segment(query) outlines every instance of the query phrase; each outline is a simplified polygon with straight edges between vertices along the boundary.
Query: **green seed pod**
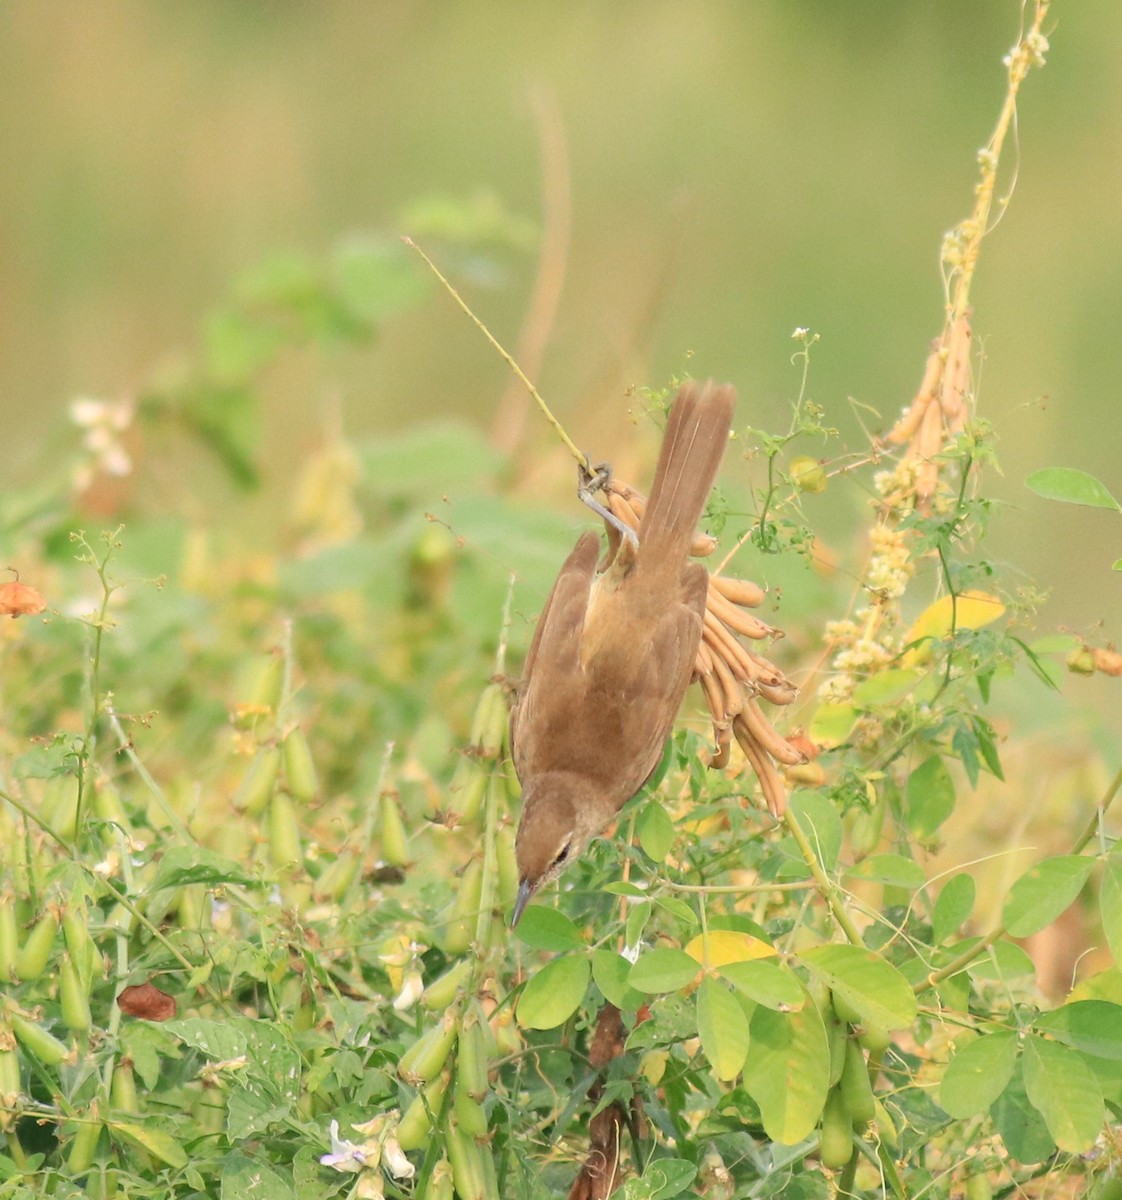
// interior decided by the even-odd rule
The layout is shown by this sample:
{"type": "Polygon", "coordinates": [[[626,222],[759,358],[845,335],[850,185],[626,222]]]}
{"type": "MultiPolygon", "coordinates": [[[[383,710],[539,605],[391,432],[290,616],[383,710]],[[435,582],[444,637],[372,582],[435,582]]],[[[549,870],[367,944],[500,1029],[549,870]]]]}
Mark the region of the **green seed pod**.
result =
{"type": "Polygon", "coordinates": [[[66,947],[77,971],[79,978],[88,995],[95,974],[100,977],[103,973],[103,963],[89,930],[89,913],[85,904],[72,901],[63,911],[61,921],[66,947]]]}
{"type": "Polygon", "coordinates": [[[456,1193],[463,1200],[488,1200],[487,1182],[482,1161],[483,1152],[477,1143],[460,1128],[457,1122],[451,1121],[446,1131],[445,1144],[451,1165],[456,1193]]]}
{"type": "Polygon", "coordinates": [[[21,1047],[46,1066],[55,1066],[62,1062],[68,1052],[67,1046],[43,1028],[20,1014],[11,1011],[9,1018],[14,1034],[21,1047]]]}
{"type": "Polygon", "coordinates": [[[106,777],[99,777],[93,792],[92,807],[96,816],[105,821],[111,822],[123,828],[127,831],[130,827],[119,791],[106,777]]]}
{"type": "Polygon", "coordinates": [[[383,861],[390,866],[405,867],[409,862],[406,833],[400,810],[394,797],[387,793],[382,795],[380,802],[380,822],[381,856],[383,861]]]}
{"type": "Polygon", "coordinates": [[[0,1019],[0,1104],[11,1104],[21,1091],[21,1082],[17,1044],[10,1024],[5,1020],[0,1019]]]}
{"type": "Polygon", "coordinates": [[[123,1059],[115,1066],[112,1077],[110,1092],[110,1101],[113,1108],[121,1112],[140,1113],[139,1102],[131,1060],[123,1059]]]}
{"type": "MultiPolygon", "coordinates": [[[[978,1172],[967,1176],[964,1189],[965,1200],[991,1200],[993,1193],[991,1184],[985,1172],[978,1172]]],[[[1116,1178],[1114,1179],[1115,1188],[1104,1191],[1093,1191],[1089,1190],[1083,1194],[1096,1200],[1105,1200],[1109,1197],[1115,1197],[1122,1196],[1122,1186],[1116,1178]]]]}
{"type": "Polygon", "coordinates": [[[45,824],[59,837],[67,841],[72,841],[76,834],[78,820],[79,780],[75,775],[59,775],[49,779],[44,790],[40,811],[40,815],[45,824]]]}
{"type": "Polygon", "coordinates": [[[488,774],[477,759],[464,759],[460,762],[449,786],[447,800],[444,810],[446,824],[455,825],[476,821],[480,813],[488,782],[488,774]]]}
{"type": "Polygon", "coordinates": [[[244,774],[234,795],[233,802],[236,808],[252,816],[260,816],[265,810],[276,789],[276,784],[281,758],[281,751],[273,745],[260,748],[244,774]]]}
{"type": "Polygon", "coordinates": [[[482,889],[482,863],[478,860],[472,860],[465,870],[453,905],[452,916],[444,935],[443,948],[447,954],[460,954],[466,952],[472,943],[476,929],[482,889]]]}
{"type": "Polygon", "coordinates": [[[875,1117],[875,1100],[872,1089],[864,1055],[859,1044],[855,1038],[847,1038],[845,1064],[839,1087],[845,1107],[854,1125],[863,1127],[875,1117]]]}
{"type": "Polygon", "coordinates": [[[498,873],[498,891],[500,907],[505,911],[512,907],[517,896],[519,877],[519,873],[514,850],[514,829],[512,825],[501,825],[496,834],[496,854],[498,873]]]}
{"type": "Polygon", "coordinates": [[[846,814],[845,825],[848,842],[855,855],[861,858],[871,853],[879,844],[883,828],[887,803],[876,803],[870,810],[856,807],[846,814]]]}
{"type": "Polygon", "coordinates": [[[19,934],[15,908],[16,903],[14,894],[10,888],[5,888],[0,895],[0,982],[9,983],[13,982],[15,964],[19,951],[19,934]]]}
{"type": "Polygon", "coordinates": [[[58,934],[59,924],[55,909],[48,909],[40,918],[30,932],[26,941],[16,956],[13,968],[14,976],[22,981],[36,980],[44,973],[58,934]]]}
{"type": "Polygon", "coordinates": [[[883,1054],[890,1044],[891,1038],[889,1031],[883,1027],[866,1021],[857,1031],[857,1038],[861,1045],[871,1053],[883,1054]]]}
{"type": "Polygon", "coordinates": [[[345,845],[339,851],[335,859],[328,864],[315,882],[313,893],[317,899],[337,902],[341,900],[357,877],[361,866],[361,860],[357,851],[345,845]]]}
{"type": "Polygon", "coordinates": [[[205,886],[200,883],[183,886],[176,909],[176,921],[183,930],[200,930],[210,927],[211,906],[208,900],[205,886]]]}
{"type": "Polygon", "coordinates": [[[297,813],[291,798],[285,792],[279,791],[273,795],[269,810],[268,832],[269,856],[273,865],[278,868],[303,867],[303,857],[297,813]]]}
{"type": "Polygon", "coordinates": [[[899,1145],[899,1135],[895,1125],[888,1111],[879,1099],[875,1099],[877,1133],[880,1140],[893,1150],[897,1149],[899,1145]]]}
{"type": "Polygon", "coordinates": [[[474,1101],[482,1101],[488,1093],[489,1040],[484,1031],[486,1027],[481,1013],[473,1007],[465,1017],[457,1050],[457,1094],[463,1089],[474,1101]]]}
{"type": "Polygon", "coordinates": [[[471,742],[481,758],[496,761],[501,757],[509,716],[505,694],[501,684],[491,683],[483,690],[477,705],[471,730],[471,742]]]}
{"type": "Polygon", "coordinates": [[[246,729],[253,728],[257,721],[274,716],[279,706],[284,678],[284,659],[278,654],[270,654],[267,658],[253,662],[244,670],[242,679],[236,693],[243,698],[234,705],[235,721],[239,728],[246,729]]]}
{"type": "Polygon", "coordinates": [[[488,1122],[482,1104],[470,1095],[457,1074],[453,1109],[455,1118],[463,1132],[473,1138],[483,1138],[487,1135],[488,1122]]]}
{"type": "Polygon", "coordinates": [[[861,1024],[862,1020],[861,1014],[843,997],[836,990],[832,995],[833,1007],[840,1020],[850,1025],[856,1026],[861,1024]]]}
{"type": "Polygon", "coordinates": [[[851,1119],[841,1095],[840,1088],[834,1087],[828,1094],[822,1118],[820,1141],[820,1158],[823,1166],[832,1169],[840,1169],[847,1165],[854,1151],[853,1128],[851,1119]]]}
{"type": "Polygon", "coordinates": [[[84,986],[71,954],[64,954],[60,969],[59,995],[62,1023],[68,1029],[74,1032],[83,1032],[88,1031],[92,1023],[89,1001],[88,986],[84,986]]]}
{"type": "Polygon", "coordinates": [[[846,1059],[846,1047],[849,1040],[847,1027],[831,1009],[829,1017],[824,1023],[826,1030],[830,1055],[829,1087],[834,1087],[841,1079],[846,1059]]]}
{"type": "Polygon", "coordinates": [[[315,766],[306,737],[300,728],[293,728],[285,738],[283,744],[283,756],[287,789],[295,799],[304,803],[310,803],[318,793],[318,780],[315,766]]]}
{"type": "Polygon", "coordinates": [[[398,1125],[397,1134],[398,1143],[402,1150],[409,1151],[420,1149],[427,1145],[433,1119],[439,1119],[450,1078],[450,1072],[445,1070],[419,1092],[406,1110],[398,1125]]]}
{"type": "Polygon", "coordinates": [[[456,963],[425,988],[421,996],[421,1004],[431,1011],[442,1011],[451,1005],[460,989],[467,980],[473,964],[470,959],[463,959],[456,963]]]}
{"type": "Polygon", "coordinates": [[[95,1100],[90,1106],[87,1119],[81,1121],[73,1138],[67,1158],[67,1166],[73,1175],[83,1175],[88,1171],[92,1164],[103,1126],[102,1122],[98,1117],[98,1106],[95,1100]]]}
{"type": "Polygon", "coordinates": [[[418,1087],[431,1081],[439,1075],[455,1044],[459,1029],[459,1013],[457,1009],[451,1008],[446,1011],[439,1024],[425,1033],[405,1051],[398,1064],[398,1074],[405,1082],[418,1087]]]}
{"type": "Polygon", "coordinates": [[[424,1192],[418,1195],[417,1200],[454,1200],[454,1186],[451,1165],[447,1158],[442,1158],[434,1168],[424,1192]]]}

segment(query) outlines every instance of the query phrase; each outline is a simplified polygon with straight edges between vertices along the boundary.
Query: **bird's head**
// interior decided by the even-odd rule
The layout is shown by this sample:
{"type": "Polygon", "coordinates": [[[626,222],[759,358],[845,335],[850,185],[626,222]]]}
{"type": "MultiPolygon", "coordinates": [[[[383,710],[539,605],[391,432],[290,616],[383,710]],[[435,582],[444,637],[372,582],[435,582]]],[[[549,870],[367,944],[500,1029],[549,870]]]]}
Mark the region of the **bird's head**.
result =
{"type": "Polygon", "coordinates": [[[519,887],[512,917],[512,927],[517,924],[528,901],[541,887],[558,877],[567,866],[578,859],[589,842],[611,819],[612,811],[605,811],[598,795],[584,780],[561,773],[544,775],[528,784],[523,792],[523,808],[515,842],[515,853],[519,876],[519,887]]]}

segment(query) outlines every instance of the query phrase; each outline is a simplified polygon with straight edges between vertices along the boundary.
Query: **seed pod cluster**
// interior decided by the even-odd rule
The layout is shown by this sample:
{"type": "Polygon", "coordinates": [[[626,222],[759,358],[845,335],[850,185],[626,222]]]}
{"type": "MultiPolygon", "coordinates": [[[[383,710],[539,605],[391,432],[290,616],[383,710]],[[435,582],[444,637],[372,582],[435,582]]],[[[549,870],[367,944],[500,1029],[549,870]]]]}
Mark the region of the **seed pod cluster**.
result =
{"type": "Polygon", "coordinates": [[[925,507],[937,490],[939,466],[938,456],[947,442],[964,430],[972,392],[970,354],[972,334],[969,309],[945,329],[942,335],[932,342],[920,387],[914,399],[894,426],[884,437],[890,445],[907,445],[906,458],[919,461],[915,485],[916,497],[925,507]]]}
{"type": "Polygon", "coordinates": [[[820,1137],[820,1155],[823,1165],[835,1169],[845,1167],[854,1152],[854,1134],[875,1120],[882,1136],[891,1142],[896,1137],[896,1130],[884,1109],[876,1099],[865,1051],[879,1056],[887,1047],[889,1040],[887,1031],[862,1020],[859,1014],[839,996],[826,993],[816,998],[826,1029],[830,1055],[829,1091],[823,1113],[820,1137]]]}
{"type": "MultiPolygon", "coordinates": [[[[743,638],[756,644],[780,638],[783,634],[748,610],[761,606],[766,595],[757,584],[716,573],[710,575],[702,634],[692,676],[700,685],[710,711],[716,747],[709,765],[723,769],[730,761],[732,740],[736,740],[758,778],[769,810],[778,817],[786,810],[786,789],[776,764],[795,766],[808,761],[803,749],[778,733],[760,706],[759,699],[784,707],[797,698],[797,689],[767,657],[744,643],[743,638]]],[[[628,484],[609,478],[603,489],[610,512],[623,524],[641,534],[641,522],[647,499],[628,484]]],[[[705,557],[716,545],[707,535],[697,534],[690,552],[705,557]]],[[[620,544],[619,530],[608,526],[609,549],[605,567],[620,544]]]]}
{"type": "Polygon", "coordinates": [[[486,1143],[489,1122],[483,1103],[488,1091],[488,1067],[495,1047],[482,1005],[478,998],[463,1006],[459,964],[433,983],[425,994],[425,1007],[434,1007],[454,985],[454,997],[439,1020],[406,1049],[398,1063],[398,1076],[419,1091],[405,1110],[397,1129],[397,1142],[405,1151],[425,1148],[436,1130],[443,1139],[447,1161],[432,1174],[425,1196],[444,1196],[452,1194],[477,1200],[497,1200],[498,1194],[493,1160],[486,1143]]]}

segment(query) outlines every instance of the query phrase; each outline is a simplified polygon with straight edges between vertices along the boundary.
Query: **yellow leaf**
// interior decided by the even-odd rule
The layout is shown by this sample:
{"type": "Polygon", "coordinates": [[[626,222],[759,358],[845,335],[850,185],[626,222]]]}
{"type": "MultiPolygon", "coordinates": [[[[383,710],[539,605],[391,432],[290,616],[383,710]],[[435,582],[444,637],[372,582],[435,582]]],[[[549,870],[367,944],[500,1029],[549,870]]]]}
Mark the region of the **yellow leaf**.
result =
{"type": "Polygon", "coordinates": [[[908,665],[925,661],[931,657],[929,639],[942,639],[951,635],[953,629],[978,629],[1000,618],[1005,613],[1005,607],[998,597],[976,590],[969,590],[955,597],[948,595],[941,597],[921,613],[909,631],[906,640],[911,643],[923,640],[922,644],[909,651],[903,661],[908,665]]]}
{"type": "Polygon", "coordinates": [[[718,967],[731,963],[749,961],[777,954],[773,946],[747,933],[723,930],[715,930],[695,937],[685,947],[686,953],[703,965],[718,967]]]}

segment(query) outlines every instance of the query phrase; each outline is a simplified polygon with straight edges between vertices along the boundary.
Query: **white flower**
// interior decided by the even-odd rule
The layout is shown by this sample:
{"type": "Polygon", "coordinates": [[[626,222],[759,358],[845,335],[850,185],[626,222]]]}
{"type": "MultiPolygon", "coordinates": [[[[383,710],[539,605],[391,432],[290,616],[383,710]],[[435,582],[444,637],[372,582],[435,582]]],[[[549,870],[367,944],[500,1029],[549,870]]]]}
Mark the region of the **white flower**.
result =
{"type": "MultiPolygon", "coordinates": [[[[331,1153],[321,1156],[320,1161],[322,1165],[331,1167],[343,1173],[357,1173],[369,1165],[363,1146],[357,1145],[339,1137],[338,1122],[333,1119],[329,1127],[329,1133],[332,1149],[331,1153]]],[[[377,1166],[377,1157],[373,1165],[377,1166]]]]}

